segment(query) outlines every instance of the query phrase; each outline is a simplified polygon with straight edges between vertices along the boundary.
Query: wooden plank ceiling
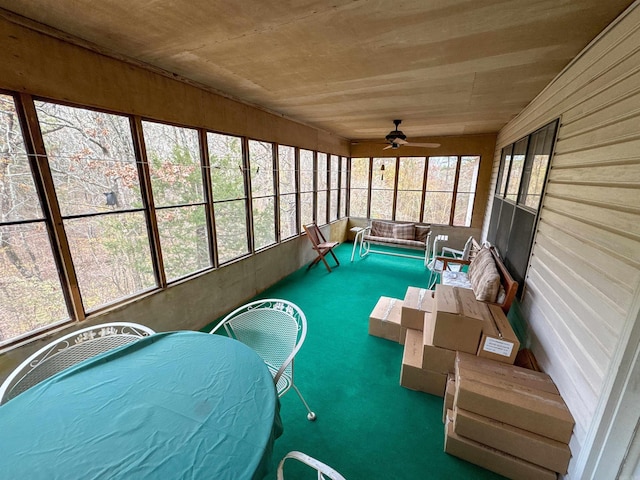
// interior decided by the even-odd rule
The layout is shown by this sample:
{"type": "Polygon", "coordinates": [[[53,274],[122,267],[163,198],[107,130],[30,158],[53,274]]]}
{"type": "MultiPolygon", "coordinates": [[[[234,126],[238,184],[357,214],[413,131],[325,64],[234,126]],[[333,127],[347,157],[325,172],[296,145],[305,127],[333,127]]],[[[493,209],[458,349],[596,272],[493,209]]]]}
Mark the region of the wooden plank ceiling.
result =
{"type": "Polygon", "coordinates": [[[351,0],[282,2],[277,0],[245,0],[238,2],[211,0],[31,0],[23,2],[0,0],[0,7],[112,52],[157,67],[254,105],[353,140],[383,139],[396,117],[403,120],[401,128],[411,141],[423,137],[497,132],[526,105],[595,37],[630,4],[631,0],[351,0]]]}

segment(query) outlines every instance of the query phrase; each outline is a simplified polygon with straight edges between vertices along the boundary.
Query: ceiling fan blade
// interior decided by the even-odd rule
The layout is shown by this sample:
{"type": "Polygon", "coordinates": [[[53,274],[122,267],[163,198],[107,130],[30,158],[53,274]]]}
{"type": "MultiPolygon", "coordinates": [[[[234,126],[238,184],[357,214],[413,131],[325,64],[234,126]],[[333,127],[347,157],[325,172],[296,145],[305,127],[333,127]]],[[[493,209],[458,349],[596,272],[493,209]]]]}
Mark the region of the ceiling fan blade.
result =
{"type": "Polygon", "coordinates": [[[396,138],[391,142],[393,143],[401,145],[404,145],[408,143],[407,141],[401,138],[396,138]]]}
{"type": "Polygon", "coordinates": [[[405,142],[403,143],[407,146],[421,147],[430,148],[437,148],[441,146],[441,144],[437,143],[421,143],[405,142]]]}
{"type": "Polygon", "coordinates": [[[393,145],[389,145],[385,147],[384,146],[383,150],[387,150],[388,149],[393,148],[393,145]]]}

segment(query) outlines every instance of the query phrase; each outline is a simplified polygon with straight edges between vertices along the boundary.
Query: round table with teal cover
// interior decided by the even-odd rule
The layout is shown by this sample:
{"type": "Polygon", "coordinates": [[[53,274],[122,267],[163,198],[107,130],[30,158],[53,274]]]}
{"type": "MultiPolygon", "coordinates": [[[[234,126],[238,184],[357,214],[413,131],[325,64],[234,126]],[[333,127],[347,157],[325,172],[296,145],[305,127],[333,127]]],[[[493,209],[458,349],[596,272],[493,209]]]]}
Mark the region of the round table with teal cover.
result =
{"type": "Polygon", "coordinates": [[[278,400],[270,372],[257,354],[244,344],[222,336],[195,332],[171,332],[156,334],[82,362],[43,381],[0,407],[0,477],[25,480],[48,479],[262,479],[270,467],[274,440],[282,433],[278,400]]]}

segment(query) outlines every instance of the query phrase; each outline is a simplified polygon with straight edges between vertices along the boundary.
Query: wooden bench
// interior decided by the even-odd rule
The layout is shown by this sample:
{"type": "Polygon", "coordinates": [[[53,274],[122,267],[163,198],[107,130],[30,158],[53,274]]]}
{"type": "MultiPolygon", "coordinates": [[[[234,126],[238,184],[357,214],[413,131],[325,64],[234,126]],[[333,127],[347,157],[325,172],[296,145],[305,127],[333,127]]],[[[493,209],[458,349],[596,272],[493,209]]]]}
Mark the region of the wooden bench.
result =
{"type": "MultiPolygon", "coordinates": [[[[501,307],[506,314],[509,310],[518,290],[518,283],[513,279],[496,250],[492,245],[489,249],[494,260],[497,272],[500,278],[500,284],[504,290],[504,294],[503,298],[498,298],[496,302],[486,302],[495,304],[501,307]]],[[[438,257],[443,263],[443,270],[445,273],[442,278],[444,284],[445,278],[454,272],[448,272],[448,266],[452,264],[463,265],[470,265],[481,248],[474,239],[474,243],[470,257],[470,260],[464,260],[447,257],[438,257]]],[[[455,271],[456,276],[462,276],[463,281],[466,274],[455,271]]],[[[469,280],[467,279],[468,284],[464,287],[473,289],[469,280]]]]}

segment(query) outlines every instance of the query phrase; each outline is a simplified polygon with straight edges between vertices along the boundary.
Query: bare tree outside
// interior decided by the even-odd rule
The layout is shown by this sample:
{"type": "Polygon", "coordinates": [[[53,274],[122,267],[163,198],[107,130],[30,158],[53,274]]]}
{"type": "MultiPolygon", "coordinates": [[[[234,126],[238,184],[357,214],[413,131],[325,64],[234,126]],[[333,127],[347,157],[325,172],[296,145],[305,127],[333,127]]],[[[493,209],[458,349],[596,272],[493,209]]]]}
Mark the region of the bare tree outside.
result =
{"type": "Polygon", "coordinates": [[[427,180],[425,196],[425,203],[423,215],[423,220],[428,223],[445,224],[449,224],[451,215],[451,209],[458,157],[454,156],[446,157],[429,157],[428,164],[427,180]]]}
{"type": "Polygon", "coordinates": [[[367,218],[368,187],[369,179],[369,158],[352,158],[351,163],[351,177],[350,200],[350,216],[367,218]]]}
{"type": "Polygon", "coordinates": [[[247,198],[245,190],[244,170],[242,155],[242,139],[238,137],[208,132],[207,139],[210,160],[210,173],[212,185],[216,228],[216,243],[218,250],[219,261],[223,263],[249,253],[247,231],[247,198]]]}
{"type": "Polygon", "coordinates": [[[298,232],[297,221],[296,196],[296,180],[295,157],[295,151],[294,147],[278,145],[278,173],[280,197],[280,232],[281,240],[295,236],[298,232]]]}
{"type": "Polygon", "coordinates": [[[275,219],[274,152],[272,143],[253,140],[249,140],[249,158],[251,177],[252,205],[254,240],[256,250],[276,243],[275,228],[275,219]]]}
{"type": "Polygon", "coordinates": [[[314,205],[313,201],[314,195],[314,173],[313,159],[314,155],[312,151],[300,149],[300,207],[301,225],[306,225],[312,223],[314,220],[314,205]]]}
{"type": "Polygon", "coordinates": [[[316,174],[317,180],[317,206],[316,221],[319,226],[327,223],[327,203],[328,199],[327,194],[327,184],[328,162],[327,153],[317,153],[317,170],[316,174]]]}
{"type": "Polygon", "coordinates": [[[199,138],[196,130],[144,121],[142,124],[151,181],[165,274],[168,280],[177,279],[211,266],[212,262],[209,254],[202,170],[199,149],[199,138]]]}
{"type": "Polygon", "coordinates": [[[65,321],[69,318],[42,211],[30,168],[13,98],[5,95],[0,95],[0,345],[37,329],[65,321]]]}
{"type": "Polygon", "coordinates": [[[330,174],[329,193],[330,191],[329,204],[329,221],[333,221],[338,219],[338,202],[339,186],[338,182],[339,178],[339,157],[331,154],[329,164],[330,174]]]}
{"type": "Polygon", "coordinates": [[[376,219],[392,219],[393,211],[393,201],[396,165],[396,158],[374,158],[371,181],[371,210],[370,217],[376,219]]]}
{"type": "Polygon", "coordinates": [[[403,221],[420,222],[420,212],[424,179],[424,174],[426,161],[426,157],[401,157],[399,162],[398,183],[398,188],[396,206],[396,220],[403,221]]]}
{"type": "Polygon", "coordinates": [[[460,159],[460,165],[457,192],[456,191],[455,212],[453,222],[454,226],[471,226],[471,223],[475,198],[475,191],[477,183],[480,161],[480,156],[462,156],[460,159]]]}
{"type": "MultiPolygon", "coordinates": [[[[0,94],[0,345],[38,330],[70,320],[44,212],[40,196],[58,204],[85,313],[158,287],[148,231],[158,228],[162,263],[157,261],[169,282],[212,266],[211,243],[217,248],[219,262],[223,264],[250,253],[248,222],[252,218],[254,246],[257,250],[298,234],[298,215],[302,225],[317,221],[320,225],[346,215],[348,197],[351,216],[397,220],[426,222],[470,226],[480,163],[480,156],[351,158],[299,149],[299,171],[296,171],[296,148],[207,131],[207,139],[216,237],[209,238],[204,174],[198,129],[173,126],[151,121],[141,121],[144,144],[138,158],[134,146],[130,117],[39,101],[34,102],[46,153],[42,159],[28,159],[13,97],[0,94]],[[54,190],[37,191],[31,167],[37,163],[40,171],[50,169],[54,190]],[[151,184],[149,206],[144,203],[139,175],[149,173],[151,184]],[[147,209],[153,206],[157,225],[147,225],[147,209]],[[350,173],[350,192],[346,191],[350,173]],[[424,212],[419,210],[424,197],[424,212]]],[[[519,200],[527,206],[538,203],[548,156],[534,152],[531,166],[524,170],[521,148],[517,143],[506,174],[500,180],[508,197],[516,197],[515,179],[523,178],[527,187],[519,200]]],[[[547,141],[543,131],[538,140],[543,151],[547,141]]]]}
{"type": "Polygon", "coordinates": [[[347,213],[347,194],[348,162],[348,157],[341,157],[340,164],[341,164],[340,187],[340,205],[339,218],[346,217],[347,213]]]}
{"type": "Polygon", "coordinates": [[[129,120],[125,117],[84,109],[37,101],[36,108],[58,199],[85,309],[90,310],[156,286],[150,252],[150,247],[129,120]]]}

